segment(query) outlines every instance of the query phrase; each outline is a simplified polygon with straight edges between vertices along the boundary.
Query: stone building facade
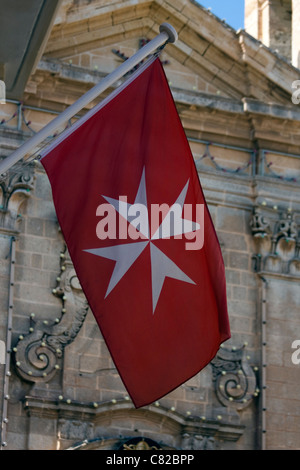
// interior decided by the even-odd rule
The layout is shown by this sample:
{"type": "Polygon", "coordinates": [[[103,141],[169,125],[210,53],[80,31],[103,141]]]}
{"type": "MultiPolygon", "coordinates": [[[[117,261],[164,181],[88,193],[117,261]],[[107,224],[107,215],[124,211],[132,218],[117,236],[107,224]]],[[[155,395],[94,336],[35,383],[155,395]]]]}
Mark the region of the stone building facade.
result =
{"type": "Polygon", "coordinates": [[[158,33],[160,24],[167,21],[175,27],[179,37],[177,42],[166,46],[161,57],[178,110],[194,156],[200,179],[221,245],[226,269],[228,305],[232,337],[219,351],[215,359],[199,374],[158,402],[136,410],[124,388],[81,289],[56,220],[49,182],[38,159],[26,158],[1,177],[0,240],[1,259],[0,268],[0,386],[1,447],[8,450],[123,449],[210,449],[215,450],[300,449],[300,368],[297,353],[300,341],[300,240],[299,235],[300,213],[300,108],[292,96],[300,79],[296,52],[300,45],[296,29],[290,26],[299,19],[299,0],[264,2],[260,0],[246,1],[246,30],[236,31],[193,0],[63,0],[60,6],[41,58],[26,84],[22,100],[10,98],[1,106],[0,143],[1,158],[5,158],[53,118],[158,33]],[[276,11],[286,7],[283,21],[274,21],[276,11]]]}

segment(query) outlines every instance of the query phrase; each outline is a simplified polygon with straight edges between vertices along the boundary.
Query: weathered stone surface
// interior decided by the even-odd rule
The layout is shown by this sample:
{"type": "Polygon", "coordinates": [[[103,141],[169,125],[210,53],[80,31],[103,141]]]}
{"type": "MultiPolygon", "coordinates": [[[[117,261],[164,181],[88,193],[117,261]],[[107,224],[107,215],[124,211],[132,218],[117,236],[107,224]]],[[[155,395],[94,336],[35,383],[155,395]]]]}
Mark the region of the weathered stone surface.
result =
{"type": "MultiPolygon", "coordinates": [[[[130,438],[151,439],[166,449],[257,449],[299,449],[299,365],[292,363],[292,342],[300,338],[299,309],[299,220],[300,208],[299,185],[299,108],[291,102],[291,82],[300,78],[300,71],[244,31],[237,33],[199,5],[189,0],[128,0],[111,3],[106,0],[66,0],[59,11],[43,57],[27,85],[23,105],[13,103],[1,108],[1,156],[5,157],[18,146],[124,60],[112,50],[120,50],[126,59],[140,47],[140,40],[155,37],[160,22],[168,21],[178,29],[179,41],[165,48],[161,57],[185,131],[189,139],[203,189],[220,242],[226,270],[228,305],[232,336],[219,357],[224,369],[218,368],[218,383],[222,388],[215,389],[212,365],[155,404],[140,410],[135,410],[120,379],[98,327],[90,311],[82,317],[79,328],[75,327],[78,310],[75,300],[81,297],[80,288],[70,284],[72,265],[64,265],[64,242],[57,223],[48,180],[40,164],[33,167],[34,177],[30,191],[19,206],[17,220],[9,206],[0,208],[4,223],[0,224],[0,304],[3,312],[8,311],[10,259],[10,236],[16,236],[12,342],[18,363],[11,367],[9,386],[10,396],[6,433],[7,449],[67,449],[77,445],[81,448],[110,449],[128,443],[130,438]],[[49,353],[50,376],[40,374],[41,359],[34,361],[35,368],[29,371],[22,364],[30,349],[49,353]],[[73,299],[73,308],[65,312],[59,292],[62,286],[73,299]],[[251,392],[243,403],[241,389],[249,380],[251,392]],[[43,333],[45,345],[33,343],[39,332],[43,333]],[[235,363],[236,350],[244,353],[235,363]],[[232,372],[233,382],[227,381],[232,372]],[[266,427],[261,434],[262,421],[266,427]]],[[[247,7],[254,34],[257,19],[256,2],[248,1],[247,7]]],[[[6,341],[7,314],[0,319],[0,341],[6,341]]],[[[7,202],[14,193],[12,188],[5,193],[7,202]]],[[[4,364],[0,365],[0,380],[5,376],[4,364]]]]}

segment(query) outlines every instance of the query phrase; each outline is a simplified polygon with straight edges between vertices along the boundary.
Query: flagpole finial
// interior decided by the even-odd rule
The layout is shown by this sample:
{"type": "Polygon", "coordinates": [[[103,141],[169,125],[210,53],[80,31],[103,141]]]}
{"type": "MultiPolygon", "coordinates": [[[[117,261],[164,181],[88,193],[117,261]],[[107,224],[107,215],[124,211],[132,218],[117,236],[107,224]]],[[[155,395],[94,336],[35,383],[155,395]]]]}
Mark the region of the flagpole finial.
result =
{"type": "Polygon", "coordinates": [[[178,36],[177,32],[173,26],[168,23],[162,23],[159,28],[160,32],[160,33],[165,32],[168,34],[169,38],[169,40],[168,41],[172,43],[176,42],[178,38],[178,36]]]}

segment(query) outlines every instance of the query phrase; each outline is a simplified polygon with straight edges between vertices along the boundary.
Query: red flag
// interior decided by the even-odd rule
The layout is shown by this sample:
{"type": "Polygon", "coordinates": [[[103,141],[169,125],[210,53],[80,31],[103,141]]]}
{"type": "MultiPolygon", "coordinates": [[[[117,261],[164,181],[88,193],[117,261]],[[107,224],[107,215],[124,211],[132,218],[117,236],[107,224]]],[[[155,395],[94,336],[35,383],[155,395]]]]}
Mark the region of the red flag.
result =
{"type": "Polygon", "coordinates": [[[42,162],[51,183],[54,202],[59,222],[81,285],[124,384],[136,407],[144,406],[164,396],[196,374],[209,363],[216,353],[221,343],[230,337],[227,309],[224,266],[219,244],[205,201],[192,155],[159,59],[152,59],[106,99],[75,124],[72,128],[44,152],[42,162]]]}

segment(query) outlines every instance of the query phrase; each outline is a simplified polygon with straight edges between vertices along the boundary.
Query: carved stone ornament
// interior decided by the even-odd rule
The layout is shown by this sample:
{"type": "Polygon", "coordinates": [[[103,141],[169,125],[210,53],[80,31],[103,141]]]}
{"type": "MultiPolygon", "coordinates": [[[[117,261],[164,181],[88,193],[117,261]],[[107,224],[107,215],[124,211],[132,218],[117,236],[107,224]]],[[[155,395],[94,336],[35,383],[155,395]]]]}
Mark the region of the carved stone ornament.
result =
{"type": "Polygon", "coordinates": [[[257,238],[263,238],[267,236],[267,232],[269,232],[270,227],[270,223],[268,219],[264,215],[259,207],[254,207],[252,217],[250,221],[250,228],[251,226],[253,236],[257,238]]]}
{"type": "Polygon", "coordinates": [[[61,314],[54,320],[36,320],[34,314],[31,315],[29,333],[26,335],[20,335],[17,345],[13,349],[14,353],[16,369],[19,375],[25,380],[31,382],[48,382],[61,367],[61,362],[64,349],[67,345],[73,342],[82,326],[88,311],[88,305],[83,293],[73,266],[66,248],[64,252],[60,254],[61,268],[60,274],[57,279],[57,285],[52,292],[61,301],[61,314]]]}
{"type": "Polygon", "coordinates": [[[72,439],[76,440],[83,439],[92,439],[93,433],[93,427],[92,423],[90,423],[83,421],[74,419],[72,420],[68,420],[63,418],[58,420],[58,428],[60,437],[62,438],[71,440],[72,439]]]}
{"type": "Polygon", "coordinates": [[[213,437],[207,436],[203,436],[199,434],[194,434],[184,433],[182,437],[182,442],[181,446],[182,450],[214,450],[215,448],[215,440],[213,437]]]}
{"type": "Polygon", "coordinates": [[[124,441],[120,447],[120,450],[130,451],[134,450],[138,451],[149,450],[153,451],[154,450],[161,450],[161,448],[158,443],[150,439],[145,438],[141,437],[136,437],[138,438],[133,438],[125,442],[124,441]]]}
{"type": "Polygon", "coordinates": [[[254,208],[250,223],[251,228],[255,243],[256,252],[253,256],[254,264],[254,270],[257,272],[262,272],[277,273],[289,275],[300,275],[300,215],[289,209],[278,210],[277,206],[269,207],[261,205],[254,208]]]}
{"type": "Polygon", "coordinates": [[[27,163],[22,162],[15,165],[6,173],[0,176],[0,229],[9,232],[17,232],[17,227],[18,223],[21,219],[20,210],[22,203],[30,196],[30,192],[33,188],[34,180],[34,170],[35,162],[27,163]]]}
{"type": "Polygon", "coordinates": [[[221,404],[227,407],[232,407],[237,410],[241,410],[248,406],[258,394],[256,375],[245,357],[245,352],[244,347],[237,349],[233,348],[229,349],[224,348],[220,348],[216,356],[211,362],[213,373],[213,379],[216,396],[221,404]]]}

